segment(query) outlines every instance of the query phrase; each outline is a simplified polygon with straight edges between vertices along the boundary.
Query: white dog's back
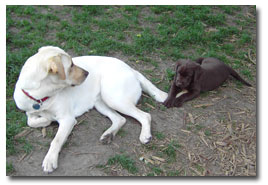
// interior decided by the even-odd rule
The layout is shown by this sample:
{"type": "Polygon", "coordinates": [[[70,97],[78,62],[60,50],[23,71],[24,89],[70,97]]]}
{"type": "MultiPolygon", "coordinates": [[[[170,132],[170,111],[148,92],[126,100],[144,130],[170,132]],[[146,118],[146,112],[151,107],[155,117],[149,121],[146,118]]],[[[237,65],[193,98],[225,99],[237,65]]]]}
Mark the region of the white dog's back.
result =
{"type": "Polygon", "coordinates": [[[80,67],[88,71],[89,73],[89,78],[93,78],[100,77],[101,82],[102,94],[104,89],[107,90],[107,96],[111,96],[117,94],[117,96],[112,98],[120,97],[129,95],[128,99],[131,98],[131,101],[136,104],[141,94],[141,89],[153,97],[157,102],[163,102],[167,97],[167,93],[164,92],[155,87],[153,84],[140,73],[129,66],[125,63],[118,59],[110,57],[94,56],[83,56],[81,57],[77,57],[73,58],[73,62],[80,67]],[[114,89],[116,92],[112,93],[114,89]],[[118,85],[121,88],[117,88],[118,85]]]}

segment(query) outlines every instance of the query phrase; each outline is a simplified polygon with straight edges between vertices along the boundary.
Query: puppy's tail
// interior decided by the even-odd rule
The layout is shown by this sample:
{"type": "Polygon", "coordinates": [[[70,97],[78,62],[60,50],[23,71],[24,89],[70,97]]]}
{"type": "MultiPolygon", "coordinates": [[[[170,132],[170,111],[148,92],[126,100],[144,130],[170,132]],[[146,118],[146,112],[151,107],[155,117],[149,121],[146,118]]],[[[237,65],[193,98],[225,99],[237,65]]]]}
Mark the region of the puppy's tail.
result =
{"type": "Polygon", "coordinates": [[[167,93],[162,91],[159,89],[154,85],[146,78],[140,73],[137,71],[135,71],[135,73],[138,79],[139,80],[143,91],[147,93],[151,96],[157,101],[160,102],[164,102],[166,99],[168,95],[167,93]]]}
{"type": "Polygon", "coordinates": [[[243,83],[244,84],[251,87],[252,85],[247,82],[243,79],[242,79],[238,73],[230,67],[229,68],[229,69],[231,73],[232,76],[243,83]]]}

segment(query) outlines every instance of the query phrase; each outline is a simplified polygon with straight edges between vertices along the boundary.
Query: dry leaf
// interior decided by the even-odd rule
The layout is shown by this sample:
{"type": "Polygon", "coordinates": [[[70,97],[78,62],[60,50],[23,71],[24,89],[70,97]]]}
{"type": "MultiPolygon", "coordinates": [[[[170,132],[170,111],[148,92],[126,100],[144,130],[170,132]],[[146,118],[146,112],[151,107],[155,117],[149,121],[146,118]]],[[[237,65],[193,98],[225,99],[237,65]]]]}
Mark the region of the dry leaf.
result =
{"type": "Polygon", "coordinates": [[[217,141],[216,144],[222,146],[226,146],[228,144],[224,142],[217,141]]]}
{"type": "Polygon", "coordinates": [[[46,127],[42,128],[42,134],[43,138],[45,138],[47,134],[46,133],[46,128],[44,128],[46,127]]]}
{"type": "Polygon", "coordinates": [[[190,113],[188,113],[188,115],[192,124],[194,124],[194,119],[192,114],[190,113]]]}

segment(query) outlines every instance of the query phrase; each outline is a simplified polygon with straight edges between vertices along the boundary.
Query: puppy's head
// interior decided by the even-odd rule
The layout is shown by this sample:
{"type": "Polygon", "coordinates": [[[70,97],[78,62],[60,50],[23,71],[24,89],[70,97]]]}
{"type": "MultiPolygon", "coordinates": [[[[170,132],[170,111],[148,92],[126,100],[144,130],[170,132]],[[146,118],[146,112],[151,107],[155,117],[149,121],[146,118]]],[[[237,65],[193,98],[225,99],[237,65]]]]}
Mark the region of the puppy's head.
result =
{"type": "Polygon", "coordinates": [[[199,64],[195,62],[188,60],[186,60],[182,59],[178,61],[176,65],[176,74],[174,80],[174,84],[175,82],[176,86],[182,88],[180,89],[185,89],[190,86],[190,84],[198,79],[200,72],[200,68],[201,68],[199,64]]]}
{"type": "Polygon", "coordinates": [[[20,80],[23,84],[22,87],[26,89],[55,89],[70,86],[78,85],[82,83],[86,79],[88,72],[77,66],[73,62],[70,56],[60,48],[51,46],[46,46],[39,49],[38,52],[27,60],[22,69],[20,76],[20,80]]]}

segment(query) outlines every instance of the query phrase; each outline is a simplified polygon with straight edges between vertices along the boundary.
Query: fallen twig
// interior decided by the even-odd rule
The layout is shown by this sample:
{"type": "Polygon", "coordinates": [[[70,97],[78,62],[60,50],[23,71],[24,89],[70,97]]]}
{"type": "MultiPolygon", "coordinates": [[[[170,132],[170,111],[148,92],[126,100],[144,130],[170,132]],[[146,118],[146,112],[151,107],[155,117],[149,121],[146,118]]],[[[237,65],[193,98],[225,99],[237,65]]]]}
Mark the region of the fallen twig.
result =
{"type": "Polygon", "coordinates": [[[17,161],[20,162],[27,156],[27,153],[24,153],[20,159],[17,161]]]}
{"type": "Polygon", "coordinates": [[[248,53],[248,57],[251,62],[255,65],[256,65],[256,61],[253,60],[250,53],[251,53],[251,50],[249,48],[248,53]]]}
{"type": "Polygon", "coordinates": [[[206,107],[214,105],[215,104],[209,103],[208,104],[204,104],[194,105],[194,108],[206,107]]]}
{"type": "Polygon", "coordinates": [[[155,107],[148,103],[144,103],[147,104],[145,105],[153,109],[155,109],[155,107]]]}
{"type": "Polygon", "coordinates": [[[32,132],[34,130],[30,129],[24,129],[23,131],[14,136],[14,138],[15,140],[25,136],[32,132]]]}

